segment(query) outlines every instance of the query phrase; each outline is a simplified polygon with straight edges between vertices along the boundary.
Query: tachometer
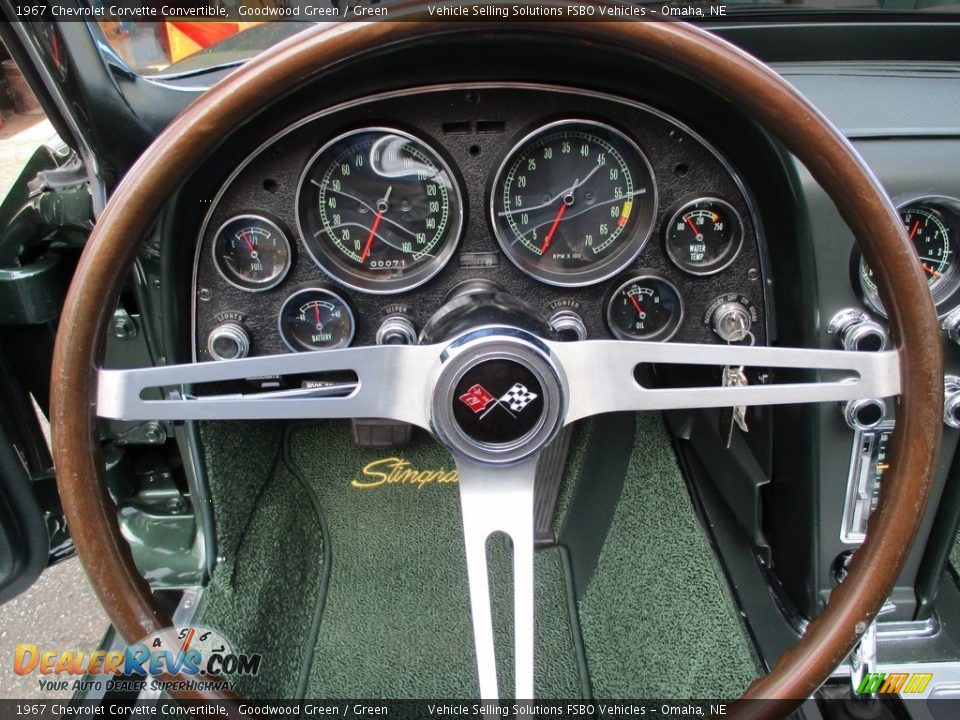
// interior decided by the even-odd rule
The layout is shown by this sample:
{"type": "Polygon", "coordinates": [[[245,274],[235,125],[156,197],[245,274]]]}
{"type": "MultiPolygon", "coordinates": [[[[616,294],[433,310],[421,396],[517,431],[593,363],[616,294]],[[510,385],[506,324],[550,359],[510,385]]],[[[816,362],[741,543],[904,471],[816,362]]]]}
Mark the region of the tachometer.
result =
{"type": "Polygon", "coordinates": [[[619,272],[637,256],[651,232],[656,211],[657,195],[652,169],[639,147],[623,133],[607,125],[586,120],[568,120],[547,125],[523,139],[507,157],[494,180],[491,203],[491,221],[501,249],[522,271],[546,283],[559,286],[580,286],[598,282],[619,272]]]}
{"type": "Polygon", "coordinates": [[[300,231],[310,255],[330,276],[350,288],[372,293],[402,292],[422,284],[438,273],[454,252],[462,226],[463,212],[460,192],[450,168],[435,150],[407,133],[395,129],[369,128],[349,132],[330,141],[312,158],[302,176],[298,192],[297,214],[300,231]]]}

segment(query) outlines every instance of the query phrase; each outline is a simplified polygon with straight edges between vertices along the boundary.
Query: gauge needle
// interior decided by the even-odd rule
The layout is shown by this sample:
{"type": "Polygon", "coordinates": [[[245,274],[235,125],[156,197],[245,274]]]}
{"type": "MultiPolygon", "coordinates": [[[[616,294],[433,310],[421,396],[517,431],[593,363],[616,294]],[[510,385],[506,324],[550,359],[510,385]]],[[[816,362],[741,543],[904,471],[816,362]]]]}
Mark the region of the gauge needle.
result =
{"type": "Polygon", "coordinates": [[[633,295],[627,295],[636,310],[638,314],[643,315],[643,311],[642,307],[633,295]]]}
{"type": "Polygon", "coordinates": [[[376,202],[377,213],[375,217],[368,237],[360,257],[360,264],[364,263],[369,255],[372,243],[385,213],[389,207],[389,198],[392,192],[392,186],[388,187],[384,196],[376,202]]]}
{"type": "Polygon", "coordinates": [[[373,241],[382,219],[384,213],[380,210],[377,214],[371,227],[370,232],[360,257],[360,262],[361,264],[365,262],[370,252],[373,241]]]}
{"type": "Polygon", "coordinates": [[[322,323],[318,304],[314,304],[314,313],[316,322],[316,326],[318,329],[322,328],[322,323]]]}
{"type": "Polygon", "coordinates": [[[933,277],[937,278],[941,277],[941,274],[931,268],[925,263],[921,263],[921,265],[925,272],[926,272],[933,277]]]}
{"type": "Polygon", "coordinates": [[[241,231],[240,234],[241,237],[244,241],[249,251],[252,255],[256,252],[255,248],[250,240],[247,235],[245,231],[241,231]]]}
{"type": "Polygon", "coordinates": [[[563,202],[554,219],[551,226],[546,235],[540,249],[540,254],[544,255],[549,247],[555,233],[559,224],[567,210],[568,204],[563,202]]]}
{"type": "Polygon", "coordinates": [[[694,235],[695,235],[698,239],[701,235],[698,229],[689,217],[684,218],[686,223],[690,228],[694,235]]]}
{"type": "Polygon", "coordinates": [[[909,234],[909,239],[912,241],[918,230],[920,222],[919,218],[914,224],[909,234]]]}

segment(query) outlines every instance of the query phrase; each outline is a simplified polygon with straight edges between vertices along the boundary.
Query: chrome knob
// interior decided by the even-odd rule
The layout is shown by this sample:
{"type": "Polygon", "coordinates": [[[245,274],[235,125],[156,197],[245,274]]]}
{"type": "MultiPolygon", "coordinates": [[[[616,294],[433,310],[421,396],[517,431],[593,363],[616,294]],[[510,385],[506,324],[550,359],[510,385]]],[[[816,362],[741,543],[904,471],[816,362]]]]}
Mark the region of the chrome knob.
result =
{"type": "Polygon", "coordinates": [[[960,307],[949,313],[943,320],[941,324],[942,329],[946,331],[950,340],[959,345],[960,345],[960,307]]]}
{"type": "Polygon", "coordinates": [[[740,342],[748,337],[751,327],[751,318],[749,310],[739,302],[732,301],[721,304],[713,313],[711,321],[714,332],[725,341],[731,343],[740,342]]]}
{"type": "Polygon", "coordinates": [[[952,375],[946,375],[944,381],[944,404],[943,419],[945,424],[951,428],[960,429],[960,377],[952,375]]]}
{"type": "Polygon", "coordinates": [[[560,340],[565,341],[577,341],[587,339],[588,334],[587,329],[583,320],[577,313],[570,310],[559,310],[552,315],[549,319],[549,323],[551,327],[555,332],[560,340]]]}
{"type": "Polygon", "coordinates": [[[228,322],[218,326],[209,334],[207,344],[210,355],[217,360],[232,360],[246,357],[250,349],[250,336],[244,327],[238,323],[228,322]]]}
{"type": "Polygon", "coordinates": [[[378,345],[413,345],[418,343],[417,331],[413,323],[406,315],[394,314],[385,318],[378,329],[376,335],[376,341],[378,345]]]}
{"type": "Polygon", "coordinates": [[[880,398],[865,398],[846,401],[841,406],[842,413],[847,424],[853,430],[867,430],[877,427],[884,419],[886,412],[886,402],[880,398]]]}
{"type": "Polygon", "coordinates": [[[837,341],[844,350],[851,351],[878,352],[884,350],[887,345],[887,335],[884,327],[872,319],[862,310],[851,308],[840,311],[832,318],[828,326],[828,333],[836,336],[837,341]]]}

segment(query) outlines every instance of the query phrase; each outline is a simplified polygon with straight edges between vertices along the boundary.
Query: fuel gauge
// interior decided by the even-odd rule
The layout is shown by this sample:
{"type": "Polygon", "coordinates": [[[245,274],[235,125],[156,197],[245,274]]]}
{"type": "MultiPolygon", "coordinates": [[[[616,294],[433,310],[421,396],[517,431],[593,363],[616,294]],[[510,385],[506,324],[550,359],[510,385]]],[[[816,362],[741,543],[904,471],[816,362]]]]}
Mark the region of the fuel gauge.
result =
{"type": "Polygon", "coordinates": [[[281,229],[272,221],[256,215],[241,215],[233,218],[221,226],[214,240],[213,252],[215,265],[226,281],[238,288],[249,291],[263,291],[274,287],[282,281],[291,265],[292,255],[290,243],[281,229]]]}
{"type": "Polygon", "coordinates": [[[352,341],[355,330],[354,316],[350,308],[342,297],[328,290],[319,288],[306,288],[293,293],[283,304],[279,317],[279,330],[281,338],[289,350],[296,352],[335,349],[345,347],[352,341]]]}
{"type": "Polygon", "coordinates": [[[662,341],[668,340],[678,331],[683,318],[683,305],[678,291],[674,285],[661,277],[650,275],[643,275],[631,279],[619,286],[608,303],[607,318],[609,326],[614,335],[623,340],[662,341]]]}

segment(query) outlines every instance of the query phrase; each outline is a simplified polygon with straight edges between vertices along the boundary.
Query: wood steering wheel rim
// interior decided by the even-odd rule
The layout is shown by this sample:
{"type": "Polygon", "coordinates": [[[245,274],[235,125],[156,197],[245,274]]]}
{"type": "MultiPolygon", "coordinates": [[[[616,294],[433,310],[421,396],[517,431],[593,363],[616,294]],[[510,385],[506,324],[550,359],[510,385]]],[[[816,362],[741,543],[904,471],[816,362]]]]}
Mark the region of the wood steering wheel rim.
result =
{"type": "MultiPolygon", "coordinates": [[[[96,418],[97,376],[109,321],[142,239],[184,179],[256,108],[263,108],[301,86],[319,71],[389,44],[421,41],[453,33],[484,31],[511,34],[538,34],[621,48],[693,79],[725,97],[797,156],[836,204],[871,267],[890,323],[891,338],[899,356],[901,387],[889,469],[864,544],[856,554],[848,575],[796,646],[783,654],[769,674],[754,681],[743,698],[766,698],[775,702],[739,705],[739,712],[754,717],[780,717],[811,694],[845,658],[890,593],[911,547],[927,502],[942,431],[943,376],[940,333],[932,300],[899,217],[872,174],[842,135],[792,87],[760,62],[718,38],[687,24],[654,22],[498,23],[429,22],[419,13],[402,22],[352,23],[314,27],[264,52],[196,100],[148,148],[115,191],[84,250],[67,297],[57,337],[52,373],[52,426],[59,491],[77,551],[103,607],[120,634],[131,643],[172,624],[157,605],[120,532],[115,506],[108,495],[96,418]]],[[[232,699],[221,692],[171,692],[180,700],[232,699]]]]}

